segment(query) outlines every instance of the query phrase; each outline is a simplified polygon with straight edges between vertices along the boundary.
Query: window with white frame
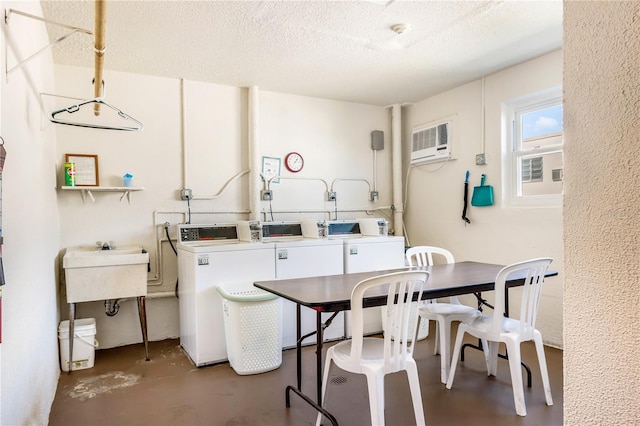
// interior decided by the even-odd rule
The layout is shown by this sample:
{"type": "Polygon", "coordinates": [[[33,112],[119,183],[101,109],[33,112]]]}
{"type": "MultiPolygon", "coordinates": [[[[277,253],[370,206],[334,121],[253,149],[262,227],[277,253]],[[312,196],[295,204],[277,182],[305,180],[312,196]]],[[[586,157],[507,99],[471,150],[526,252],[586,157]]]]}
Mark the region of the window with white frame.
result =
{"type": "Polygon", "coordinates": [[[563,189],[562,179],[563,145],[563,108],[561,87],[549,90],[528,96],[503,104],[503,109],[506,139],[504,144],[503,169],[503,182],[504,186],[503,197],[507,204],[516,205],[561,205],[563,189]]]}

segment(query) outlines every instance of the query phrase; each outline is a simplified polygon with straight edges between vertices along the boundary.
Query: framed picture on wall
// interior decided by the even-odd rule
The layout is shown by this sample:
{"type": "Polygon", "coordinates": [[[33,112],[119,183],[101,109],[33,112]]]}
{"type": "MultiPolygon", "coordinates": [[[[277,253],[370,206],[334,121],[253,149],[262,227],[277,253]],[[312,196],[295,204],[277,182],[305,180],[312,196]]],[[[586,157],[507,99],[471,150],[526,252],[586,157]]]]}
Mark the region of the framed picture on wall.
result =
{"type": "Polygon", "coordinates": [[[75,163],[75,186],[99,186],[98,159],[98,155],[86,154],[66,154],[65,161],[75,163]]]}

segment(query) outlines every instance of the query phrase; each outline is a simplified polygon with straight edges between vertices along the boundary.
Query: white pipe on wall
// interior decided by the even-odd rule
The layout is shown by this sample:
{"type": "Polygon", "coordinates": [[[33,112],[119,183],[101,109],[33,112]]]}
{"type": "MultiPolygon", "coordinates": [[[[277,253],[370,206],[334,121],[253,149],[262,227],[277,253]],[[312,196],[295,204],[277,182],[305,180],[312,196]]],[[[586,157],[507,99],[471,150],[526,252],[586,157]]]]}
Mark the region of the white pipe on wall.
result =
{"type": "Polygon", "coordinates": [[[285,176],[277,175],[268,179],[266,184],[266,188],[269,189],[271,184],[274,180],[282,179],[283,180],[297,180],[314,181],[318,181],[324,183],[325,189],[325,191],[328,191],[329,189],[328,183],[323,179],[322,178],[318,178],[308,177],[310,178],[299,177],[285,176]]]}
{"type": "Polygon", "coordinates": [[[373,191],[377,191],[377,151],[375,148],[373,151],[373,191]]]}
{"type": "Polygon", "coordinates": [[[186,127],[186,99],[185,80],[181,78],[180,82],[181,108],[181,125],[180,132],[182,148],[182,162],[183,184],[182,188],[188,188],[187,173],[187,154],[186,127]]]}
{"type": "Polygon", "coordinates": [[[395,207],[394,214],[394,234],[398,236],[403,235],[403,217],[404,209],[403,202],[402,179],[402,163],[401,108],[401,104],[394,104],[392,108],[392,177],[393,203],[395,207]]]}
{"type": "Polygon", "coordinates": [[[250,170],[243,170],[235,175],[226,182],[218,192],[218,193],[212,196],[202,197],[195,197],[195,196],[191,199],[196,200],[213,200],[221,197],[225,192],[228,186],[233,182],[246,174],[250,173],[250,170]]]}
{"type": "Polygon", "coordinates": [[[250,174],[249,179],[249,198],[250,220],[259,220],[260,210],[260,190],[261,180],[260,176],[261,169],[258,128],[259,124],[259,91],[257,86],[250,86],[248,96],[248,150],[250,174]]]}

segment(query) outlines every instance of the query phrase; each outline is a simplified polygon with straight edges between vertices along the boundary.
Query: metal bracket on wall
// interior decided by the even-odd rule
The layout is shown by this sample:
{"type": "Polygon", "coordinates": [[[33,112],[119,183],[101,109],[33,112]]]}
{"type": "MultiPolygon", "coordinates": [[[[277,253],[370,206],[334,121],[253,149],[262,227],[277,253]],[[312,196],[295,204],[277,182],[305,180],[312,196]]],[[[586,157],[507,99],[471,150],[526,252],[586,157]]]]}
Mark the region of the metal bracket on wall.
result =
{"type": "Polygon", "coordinates": [[[10,36],[10,32],[9,19],[12,13],[28,18],[69,29],[72,30],[71,31],[63,35],[54,41],[39,50],[27,58],[20,60],[20,57],[18,63],[11,68],[8,68],[8,61],[5,61],[5,71],[7,76],[14,71],[20,68],[46,50],[76,33],[83,33],[89,35],[93,35],[93,32],[89,30],[61,23],[14,9],[5,9],[4,17],[5,23],[7,26],[7,41],[11,46],[15,53],[17,51],[13,45],[13,41],[10,36]]]}

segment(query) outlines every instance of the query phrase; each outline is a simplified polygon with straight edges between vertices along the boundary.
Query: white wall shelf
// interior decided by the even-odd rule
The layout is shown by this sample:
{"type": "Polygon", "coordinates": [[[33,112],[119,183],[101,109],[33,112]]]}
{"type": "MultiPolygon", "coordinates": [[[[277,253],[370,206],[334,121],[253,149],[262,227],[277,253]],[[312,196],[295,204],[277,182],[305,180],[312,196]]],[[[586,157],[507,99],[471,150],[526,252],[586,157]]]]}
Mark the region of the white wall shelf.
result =
{"type": "Polygon", "coordinates": [[[61,189],[67,191],[80,191],[81,196],[84,203],[87,195],[88,195],[94,203],[95,199],[93,193],[104,192],[121,192],[120,201],[126,196],[130,205],[131,202],[131,193],[137,191],[141,191],[145,189],[142,187],[119,187],[93,186],[89,187],[83,186],[61,186],[61,189]]]}

